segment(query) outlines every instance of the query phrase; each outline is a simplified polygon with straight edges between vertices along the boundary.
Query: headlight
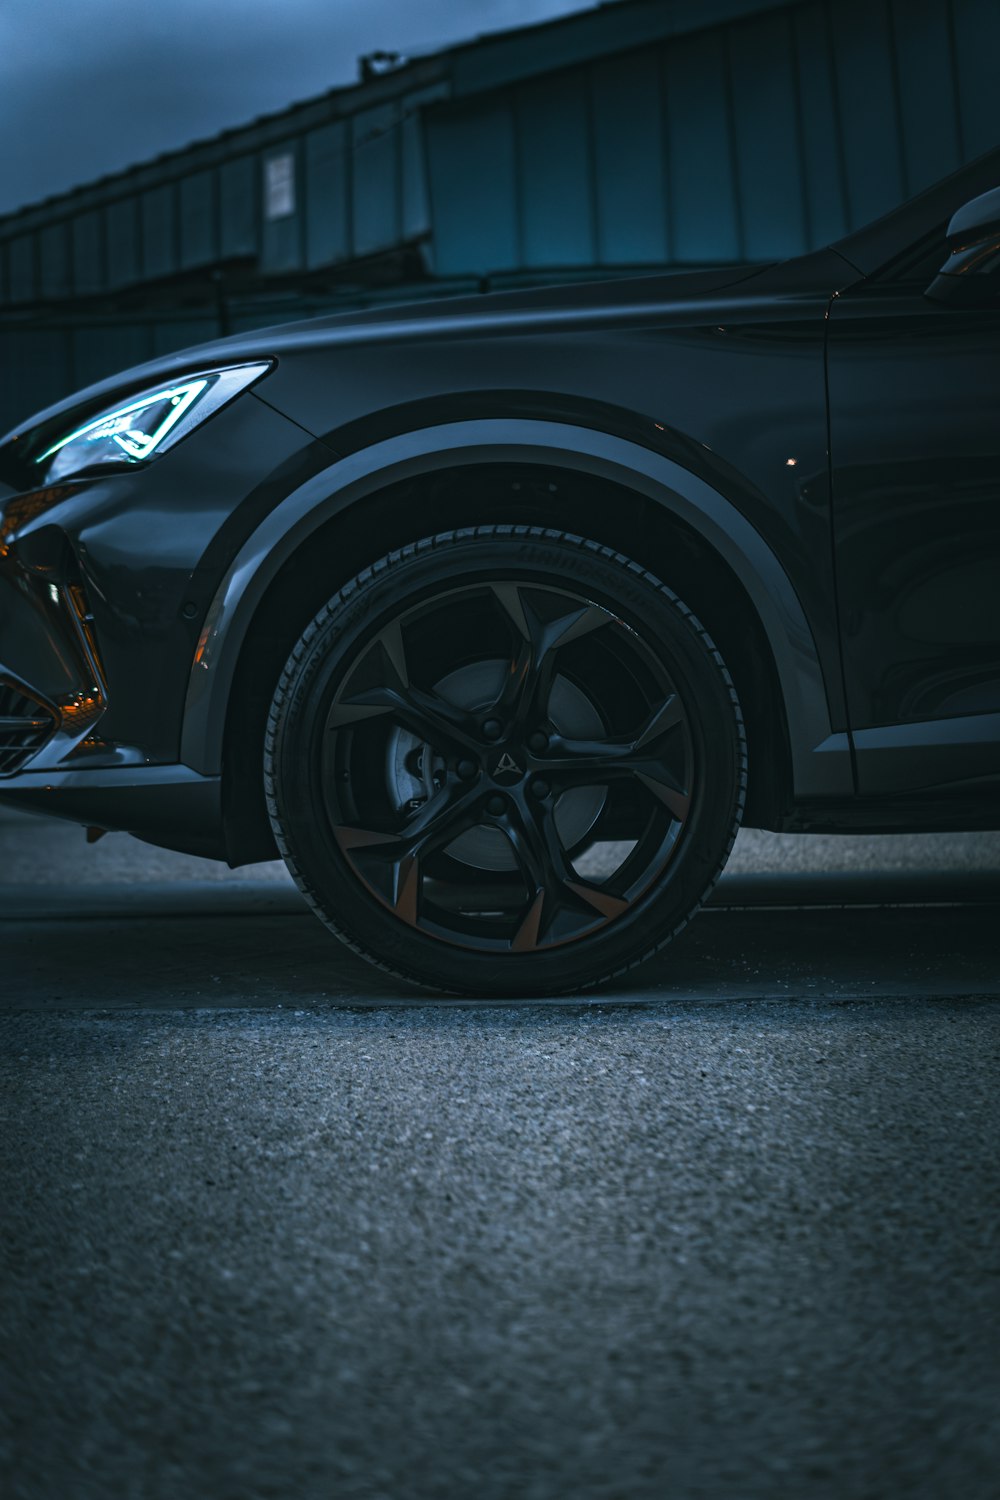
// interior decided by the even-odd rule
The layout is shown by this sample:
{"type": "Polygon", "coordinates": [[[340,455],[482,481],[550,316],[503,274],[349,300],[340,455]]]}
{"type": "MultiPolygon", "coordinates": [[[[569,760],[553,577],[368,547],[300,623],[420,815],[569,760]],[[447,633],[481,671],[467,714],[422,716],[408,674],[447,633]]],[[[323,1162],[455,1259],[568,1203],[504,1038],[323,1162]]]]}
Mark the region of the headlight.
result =
{"type": "Polygon", "coordinates": [[[169,385],[160,386],[105,411],[48,447],[34,462],[42,471],[37,482],[55,482],[89,468],[139,464],[168,449],[270,368],[267,363],[254,363],[237,367],[197,373],[169,385]]]}

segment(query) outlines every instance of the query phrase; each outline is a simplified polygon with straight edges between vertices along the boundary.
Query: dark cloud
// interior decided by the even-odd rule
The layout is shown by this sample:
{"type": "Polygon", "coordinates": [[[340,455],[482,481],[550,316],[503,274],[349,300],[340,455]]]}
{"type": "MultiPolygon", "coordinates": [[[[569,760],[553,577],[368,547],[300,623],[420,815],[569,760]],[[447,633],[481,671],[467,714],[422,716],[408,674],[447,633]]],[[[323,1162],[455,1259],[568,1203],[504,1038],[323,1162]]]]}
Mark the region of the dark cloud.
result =
{"type": "Polygon", "coordinates": [[[589,0],[406,0],[178,0],[162,4],[149,0],[4,0],[0,10],[0,136],[5,146],[0,176],[0,214],[37,200],[356,79],[358,55],[375,50],[429,51],[489,31],[540,21],[588,7],[589,0]]]}

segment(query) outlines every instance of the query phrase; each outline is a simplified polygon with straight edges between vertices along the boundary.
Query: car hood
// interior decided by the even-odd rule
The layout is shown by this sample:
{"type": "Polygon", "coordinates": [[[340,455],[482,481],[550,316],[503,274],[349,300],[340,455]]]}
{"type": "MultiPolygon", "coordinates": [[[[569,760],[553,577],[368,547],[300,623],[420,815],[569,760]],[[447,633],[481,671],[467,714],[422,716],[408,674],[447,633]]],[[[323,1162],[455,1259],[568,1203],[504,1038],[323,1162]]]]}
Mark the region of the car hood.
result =
{"type": "Polygon", "coordinates": [[[154,384],[196,371],[264,359],[279,360],[300,350],[349,344],[433,338],[456,338],[487,331],[542,332],[669,315],[672,309],[762,275],[770,268],[757,264],[682,271],[663,274],[399,304],[281,324],[191,346],[114,374],[81,390],[22,421],[0,440],[0,447],[66,418],[81,419],[105,405],[154,384]]]}

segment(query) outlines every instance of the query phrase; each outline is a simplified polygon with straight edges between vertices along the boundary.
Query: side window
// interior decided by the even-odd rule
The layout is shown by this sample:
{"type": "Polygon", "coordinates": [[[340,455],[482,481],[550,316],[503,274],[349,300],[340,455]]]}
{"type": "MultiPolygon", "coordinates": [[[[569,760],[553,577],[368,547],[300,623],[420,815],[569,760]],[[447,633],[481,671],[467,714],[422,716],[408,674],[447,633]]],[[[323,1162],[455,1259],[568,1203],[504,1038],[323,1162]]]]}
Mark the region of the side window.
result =
{"type": "Polygon", "coordinates": [[[927,286],[941,269],[948,256],[946,224],[941,224],[883,269],[878,275],[879,281],[927,286]]]}
{"type": "Polygon", "coordinates": [[[930,288],[941,271],[945,273],[938,287],[947,282],[950,290],[945,294],[931,293],[935,300],[961,306],[989,306],[1000,300],[1000,233],[990,224],[969,232],[966,244],[958,245],[954,240],[948,243],[948,223],[942,223],[879,271],[873,279],[876,284],[905,286],[908,290],[930,288]]]}

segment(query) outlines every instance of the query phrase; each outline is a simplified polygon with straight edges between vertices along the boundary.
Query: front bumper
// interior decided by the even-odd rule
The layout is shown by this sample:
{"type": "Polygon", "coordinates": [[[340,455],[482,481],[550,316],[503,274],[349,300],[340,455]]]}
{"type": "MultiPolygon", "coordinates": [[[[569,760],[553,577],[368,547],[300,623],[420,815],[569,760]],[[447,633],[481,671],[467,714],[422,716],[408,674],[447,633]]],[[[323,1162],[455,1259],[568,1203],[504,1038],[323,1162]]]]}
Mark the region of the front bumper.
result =
{"type": "Polygon", "coordinates": [[[183,765],[159,765],[46,771],[28,770],[0,783],[0,799],[9,807],[111,830],[127,831],[148,842],[211,858],[225,858],[221,829],[221,778],[203,776],[183,765]]]}
{"type": "Polygon", "coordinates": [[[34,747],[19,769],[71,764],[172,763],[179,761],[184,705],[202,624],[221,577],[247,536],[288,493],[332,458],[328,451],[248,392],[236,399],[152,463],[119,473],[87,475],[26,493],[0,485],[0,677],[32,695],[59,721],[43,748],[34,747]]]}
{"type": "Polygon", "coordinates": [[[109,690],[83,570],[63,528],[44,522],[81,489],[69,484],[18,496],[9,491],[0,498],[0,799],[8,806],[109,829],[130,831],[153,842],[171,842],[181,827],[191,852],[220,855],[220,782],[178,765],[152,765],[141,749],[105,739],[99,730],[108,708],[109,690]]]}
{"type": "MultiPolygon", "coordinates": [[[[105,527],[109,502],[102,486],[68,484],[23,494],[0,493],[0,800],[8,806],[110,830],[123,830],[154,843],[210,857],[225,858],[220,777],[202,775],[177,762],[167,746],[156,744],[156,723],[150,722],[154,747],[118,738],[122,714],[112,715],[107,655],[128,698],[127,647],[135,664],[131,680],[152,678],[164,688],[172,666],[178,696],[189,667],[194,626],[183,620],[162,631],[154,611],[160,603],[147,582],[159,559],[133,551],[144,588],[133,587],[131,598],[142,592],[154,602],[144,619],[134,609],[124,616],[121,601],[105,586],[114,576],[114,563],[98,571],[99,552],[89,541],[105,527]],[[173,648],[167,653],[156,650],[164,636],[173,648]]],[[[175,569],[173,595],[182,595],[190,570],[175,569]]],[[[115,560],[120,577],[123,570],[120,547],[115,560]]],[[[127,498],[120,484],[114,494],[127,498]]]]}
{"type": "Polygon", "coordinates": [[[73,568],[63,532],[45,526],[20,549],[15,544],[18,516],[10,514],[23,504],[58,504],[58,491],[42,491],[7,504],[0,536],[0,782],[30,765],[40,770],[58,765],[74,754],[96,749],[96,739],[88,740],[107,707],[108,689],[93,627],[93,621],[79,569],[73,568]]]}
{"type": "Polygon", "coordinates": [[[0,801],[95,826],[126,830],[177,849],[226,857],[218,778],[222,755],[200,775],[182,765],[180,746],[186,694],[206,613],[228,562],[263,516],[331,456],[298,428],[247,392],[152,464],[122,474],[89,476],[25,493],[0,482],[0,801]]]}

